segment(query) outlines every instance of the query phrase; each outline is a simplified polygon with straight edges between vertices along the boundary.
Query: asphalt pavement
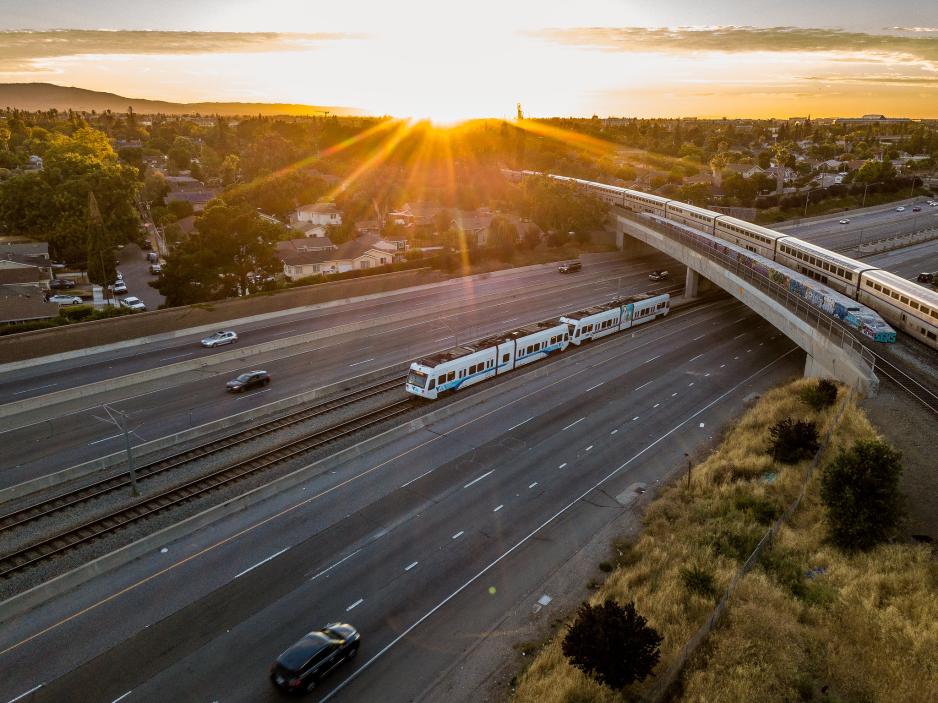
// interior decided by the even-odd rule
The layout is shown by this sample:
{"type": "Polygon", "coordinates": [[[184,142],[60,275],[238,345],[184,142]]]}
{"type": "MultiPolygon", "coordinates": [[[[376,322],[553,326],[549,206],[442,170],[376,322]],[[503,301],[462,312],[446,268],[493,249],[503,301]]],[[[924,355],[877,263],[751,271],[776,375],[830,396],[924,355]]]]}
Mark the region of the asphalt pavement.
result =
{"type": "Polygon", "coordinates": [[[144,302],[148,310],[157,310],[165,301],[165,297],[157,290],[148,285],[150,281],[155,281],[157,277],[149,273],[149,263],[146,259],[146,253],[135,242],[124,246],[118,253],[119,264],[117,269],[122,273],[129,292],[121,297],[130,296],[135,296],[144,302]]]}
{"type": "Polygon", "coordinates": [[[539,599],[543,582],[601,528],[630,509],[630,488],[638,483],[653,486],[738,414],[747,400],[780,381],[800,374],[805,356],[785,337],[737,302],[724,301],[677,313],[573,356],[561,358],[551,372],[512,389],[493,388],[454,415],[344,463],[324,466],[307,482],[88,583],[3,626],[0,636],[0,700],[37,701],[222,701],[282,701],[267,680],[268,667],[278,653],[309,630],[338,619],[360,628],[364,641],[358,658],[335,671],[311,700],[370,702],[437,700],[436,687],[473,649],[513,635],[499,629],[506,612],[539,599]]]}

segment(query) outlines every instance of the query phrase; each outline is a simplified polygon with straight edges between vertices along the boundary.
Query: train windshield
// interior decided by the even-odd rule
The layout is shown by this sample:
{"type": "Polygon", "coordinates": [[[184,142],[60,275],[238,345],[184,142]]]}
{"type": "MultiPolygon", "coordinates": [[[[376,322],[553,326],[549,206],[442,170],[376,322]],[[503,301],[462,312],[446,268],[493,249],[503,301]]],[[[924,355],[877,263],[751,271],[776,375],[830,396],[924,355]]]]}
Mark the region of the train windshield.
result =
{"type": "Polygon", "coordinates": [[[422,389],[426,387],[428,376],[423,372],[415,370],[411,370],[407,378],[406,383],[422,389]]]}

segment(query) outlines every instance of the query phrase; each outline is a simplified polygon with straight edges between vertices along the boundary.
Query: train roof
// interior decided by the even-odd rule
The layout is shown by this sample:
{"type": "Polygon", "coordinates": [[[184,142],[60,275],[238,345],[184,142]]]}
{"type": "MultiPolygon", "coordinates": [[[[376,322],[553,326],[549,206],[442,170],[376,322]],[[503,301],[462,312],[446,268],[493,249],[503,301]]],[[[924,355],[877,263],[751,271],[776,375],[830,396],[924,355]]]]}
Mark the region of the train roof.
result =
{"type": "Polygon", "coordinates": [[[774,240],[787,236],[789,236],[775,230],[727,215],[722,215],[718,213],[718,223],[725,223],[734,225],[762,235],[774,240]]]}
{"type": "Polygon", "coordinates": [[[506,332],[490,336],[476,343],[479,348],[485,348],[501,344],[538,333],[564,324],[559,317],[548,320],[522,326],[506,332]]]}
{"type": "Polygon", "coordinates": [[[463,345],[435,353],[417,360],[417,364],[428,367],[435,367],[443,363],[461,358],[478,352],[490,347],[492,345],[481,345],[477,343],[463,345]]]}
{"type": "Polygon", "coordinates": [[[616,298],[606,303],[600,304],[581,310],[565,314],[561,317],[569,319],[576,320],[620,307],[628,304],[646,300],[654,296],[646,294],[636,294],[631,296],[616,298]]]}
{"type": "Polygon", "coordinates": [[[933,307],[938,308],[938,292],[926,288],[886,270],[878,269],[863,274],[866,278],[888,286],[895,291],[906,295],[920,302],[924,302],[933,307]]]}
{"type": "Polygon", "coordinates": [[[714,218],[719,216],[719,213],[697,206],[685,203],[675,200],[668,200],[668,207],[689,212],[694,212],[701,215],[714,218]]]}
{"type": "Polygon", "coordinates": [[[832,263],[835,263],[845,269],[858,273],[878,268],[861,262],[851,258],[797,238],[789,236],[782,236],[783,243],[811,253],[820,258],[832,263]]]}
{"type": "Polygon", "coordinates": [[[631,189],[623,189],[625,195],[637,197],[659,203],[659,204],[664,205],[671,201],[671,199],[666,197],[631,189]]]}

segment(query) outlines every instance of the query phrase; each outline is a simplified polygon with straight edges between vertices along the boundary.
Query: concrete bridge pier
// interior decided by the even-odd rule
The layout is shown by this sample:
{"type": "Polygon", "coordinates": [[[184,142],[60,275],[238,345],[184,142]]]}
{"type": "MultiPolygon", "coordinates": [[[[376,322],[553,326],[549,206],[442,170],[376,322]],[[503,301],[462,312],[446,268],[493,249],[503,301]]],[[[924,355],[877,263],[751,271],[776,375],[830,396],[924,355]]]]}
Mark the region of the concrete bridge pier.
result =
{"type": "Polygon", "coordinates": [[[685,298],[689,299],[697,297],[699,288],[700,278],[699,273],[688,267],[686,270],[686,274],[684,294],[685,298]]]}

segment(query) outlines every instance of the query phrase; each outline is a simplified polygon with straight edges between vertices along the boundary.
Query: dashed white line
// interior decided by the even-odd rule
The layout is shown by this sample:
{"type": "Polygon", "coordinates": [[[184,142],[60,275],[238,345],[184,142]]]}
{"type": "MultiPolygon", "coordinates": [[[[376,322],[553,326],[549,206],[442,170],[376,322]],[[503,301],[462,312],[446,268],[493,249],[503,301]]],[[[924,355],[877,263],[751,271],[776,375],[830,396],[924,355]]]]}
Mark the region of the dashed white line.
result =
{"type": "Polygon", "coordinates": [[[711,375],[709,372],[704,374],[705,377],[709,377],[711,375]]]}
{"type": "Polygon", "coordinates": [[[590,451],[593,447],[595,445],[590,445],[585,448],[585,451],[590,451]]]}
{"type": "Polygon", "coordinates": [[[116,438],[122,436],[122,432],[114,435],[110,436],[97,440],[92,441],[87,444],[90,446],[116,438]]]}
{"type": "Polygon", "coordinates": [[[698,341],[704,337],[706,335],[701,335],[691,340],[694,341],[698,341]]]}
{"type": "Polygon", "coordinates": [[[370,358],[362,361],[349,364],[349,367],[352,367],[374,361],[374,358],[370,358]]]}
{"type": "Polygon", "coordinates": [[[655,403],[657,404],[654,404],[653,408],[656,408],[660,406],[660,403],[655,403]]]}
{"type": "Polygon", "coordinates": [[[720,368],[724,368],[725,366],[725,364],[721,364],[720,367],[720,368]]]}
{"type": "Polygon", "coordinates": [[[671,394],[671,397],[674,397],[678,395],[677,392],[675,392],[671,394]]]}
{"type": "Polygon", "coordinates": [[[510,431],[519,427],[527,423],[528,422],[534,418],[530,417],[525,420],[507,429],[509,430],[506,431],[510,431]]]}
{"type": "Polygon", "coordinates": [[[43,684],[39,684],[33,688],[23,693],[8,701],[8,703],[14,703],[42,688],[43,684]]]}
{"type": "Polygon", "coordinates": [[[741,338],[743,335],[744,337],[746,333],[744,332],[745,333],[741,333],[733,338],[735,340],[741,338]]]}
{"type": "Polygon", "coordinates": [[[36,387],[30,388],[23,390],[15,392],[11,395],[18,395],[53,387],[58,385],[58,383],[54,383],[36,387]]]}
{"type": "Polygon", "coordinates": [[[636,391],[637,391],[651,384],[652,382],[653,381],[649,381],[644,384],[640,385],[639,387],[635,388],[633,392],[636,391]]]}
{"type": "Polygon", "coordinates": [[[346,608],[346,612],[348,612],[352,610],[362,603],[363,603],[363,599],[361,598],[346,608]]]}
{"type": "Polygon", "coordinates": [[[588,392],[597,388],[603,385],[604,383],[605,382],[601,382],[589,388],[588,388],[583,392],[588,392]]]}
{"type": "Polygon", "coordinates": [[[415,561],[410,564],[404,568],[405,572],[410,570],[417,566],[419,562],[415,561]]]}
{"type": "Polygon", "coordinates": [[[640,416],[636,416],[632,418],[632,421],[636,421],[638,420],[640,416]]]}
{"type": "Polygon", "coordinates": [[[501,504],[494,508],[493,512],[497,512],[501,510],[504,506],[501,504]]]}
{"type": "Polygon", "coordinates": [[[531,489],[538,485],[538,482],[532,482],[534,483],[530,484],[528,488],[531,489]]]}
{"type": "Polygon", "coordinates": [[[694,357],[689,360],[688,363],[692,362],[700,358],[705,354],[701,353],[694,357]]]}
{"type": "Polygon", "coordinates": [[[491,470],[483,474],[475,479],[464,485],[464,488],[467,488],[482,480],[493,473],[494,473],[494,470],[491,470]]]}
{"type": "Polygon", "coordinates": [[[618,429],[615,429],[610,432],[610,435],[613,435],[617,433],[618,431],[618,429]]]}
{"type": "Polygon", "coordinates": [[[361,551],[361,547],[345,557],[331,565],[319,572],[309,579],[310,582],[315,580],[321,576],[327,573],[335,568],[345,561],[351,558],[361,551]]]}
{"type": "Polygon", "coordinates": [[[401,488],[406,487],[420,479],[433,472],[435,469],[430,469],[422,474],[410,480],[404,484],[399,487],[401,488]]]}
{"type": "Polygon", "coordinates": [[[659,358],[660,358],[661,355],[659,354],[645,361],[643,364],[646,364],[651,362],[659,358]]]}
{"type": "Polygon", "coordinates": [[[128,696],[132,693],[132,690],[128,691],[112,701],[112,703],[117,703],[122,700],[128,696]]]}
{"type": "Polygon", "coordinates": [[[236,399],[236,400],[240,401],[240,400],[252,398],[258,395],[269,392],[273,389],[268,388],[263,390],[258,391],[245,395],[240,393],[236,399]]]}
{"type": "Polygon", "coordinates": [[[566,467],[567,465],[566,461],[558,466],[558,469],[562,469],[566,467]]]}
{"type": "Polygon", "coordinates": [[[194,352],[190,352],[167,357],[160,358],[161,361],[166,360],[170,360],[182,358],[193,355],[197,352],[192,351],[194,352]]]}
{"type": "Polygon", "coordinates": [[[452,335],[449,336],[433,340],[433,342],[436,342],[445,341],[453,338],[452,335]]]}
{"type": "Polygon", "coordinates": [[[734,359],[734,360],[738,360],[739,358],[739,356],[735,356],[734,359]]]}
{"type": "Polygon", "coordinates": [[[586,419],[583,417],[565,427],[564,427],[562,431],[565,431],[586,419]]]}
{"type": "Polygon", "coordinates": [[[241,572],[237,574],[234,578],[236,579],[243,575],[244,575],[256,568],[268,562],[287,551],[290,547],[287,547],[271,555],[241,572]]]}
{"type": "Polygon", "coordinates": [[[695,382],[690,382],[688,385],[688,387],[691,387],[695,385],[695,382]]]}
{"type": "Polygon", "coordinates": [[[464,531],[460,531],[452,535],[451,539],[455,540],[462,536],[464,533],[464,531]]]}

